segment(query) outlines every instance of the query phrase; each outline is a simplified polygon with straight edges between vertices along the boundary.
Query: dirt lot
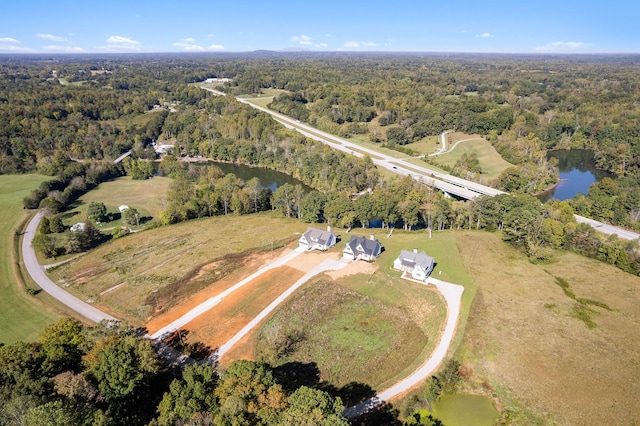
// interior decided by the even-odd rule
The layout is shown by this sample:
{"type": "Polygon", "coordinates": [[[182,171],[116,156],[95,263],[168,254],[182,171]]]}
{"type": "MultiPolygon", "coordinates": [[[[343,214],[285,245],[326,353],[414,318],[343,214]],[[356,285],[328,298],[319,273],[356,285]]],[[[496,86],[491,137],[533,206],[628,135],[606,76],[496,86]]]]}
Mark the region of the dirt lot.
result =
{"type": "MultiPolygon", "coordinates": [[[[309,252],[300,255],[290,261],[284,266],[267,271],[230,295],[212,309],[189,323],[183,328],[189,331],[187,341],[192,342],[200,342],[214,349],[228,340],[254,317],[309,270],[326,259],[340,257],[336,252],[323,253],[309,252]]],[[[214,297],[262,267],[291,250],[287,249],[272,254],[254,255],[246,266],[194,295],[178,307],[147,323],[148,332],[153,333],[186,313],[191,309],[210,298],[214,297]]],[[[234,350],[230,356],[225,357],[225,362],[239,358],[251,359],[253,351],[247,349],[234,350]]],[[[252,341],[250,335],[238,344],[244,349],[246,345],[242,342],[252,341]]],[[[214,263],[202,269],[215,268],[214,263]]]]}

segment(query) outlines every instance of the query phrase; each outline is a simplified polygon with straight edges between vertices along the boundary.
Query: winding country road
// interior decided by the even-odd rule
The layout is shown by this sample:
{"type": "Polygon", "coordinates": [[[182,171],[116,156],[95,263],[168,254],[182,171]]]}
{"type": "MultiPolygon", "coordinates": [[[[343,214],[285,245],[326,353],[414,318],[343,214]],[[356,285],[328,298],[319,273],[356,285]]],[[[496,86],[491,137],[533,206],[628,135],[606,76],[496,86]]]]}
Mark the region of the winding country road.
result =
{"type": "Polygon", "coordinates": [[[43,290],[62,303],[81,315],[97,323],[103,320],[117,320],[117,319],[72,295],[53,282],[46,274],[45,269],[38,261],[35,251],[32,246],[32,242],[43,214],[42,212],[38,212],[29,223],[23,235],[22,250],[23,260],[27,271],[33,279],[43,290]]]}

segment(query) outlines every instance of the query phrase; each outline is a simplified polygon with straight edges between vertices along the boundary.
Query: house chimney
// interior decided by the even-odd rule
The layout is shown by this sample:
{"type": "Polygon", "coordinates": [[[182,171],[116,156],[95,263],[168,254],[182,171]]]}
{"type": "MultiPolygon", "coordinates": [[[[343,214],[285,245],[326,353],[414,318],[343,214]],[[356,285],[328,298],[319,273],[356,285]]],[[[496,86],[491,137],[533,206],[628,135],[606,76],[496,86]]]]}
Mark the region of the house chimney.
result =
{"type": "Polygon", "coordinates": [[[375,238],[373,234],[370,234],[370,240],[373,240],[371,241],[375,240],[375,238]]]}
{"type": "Polygon", "coordinates": [[[331,226],[329,225],[327,225],[327,232],[331,232],[331,226]]]}
{"type": "Polygon", "coordinates": [[[418,253],[418,249],[416,248],[414,248],[413,251],[413,253],[417,254],[418,253]]]}

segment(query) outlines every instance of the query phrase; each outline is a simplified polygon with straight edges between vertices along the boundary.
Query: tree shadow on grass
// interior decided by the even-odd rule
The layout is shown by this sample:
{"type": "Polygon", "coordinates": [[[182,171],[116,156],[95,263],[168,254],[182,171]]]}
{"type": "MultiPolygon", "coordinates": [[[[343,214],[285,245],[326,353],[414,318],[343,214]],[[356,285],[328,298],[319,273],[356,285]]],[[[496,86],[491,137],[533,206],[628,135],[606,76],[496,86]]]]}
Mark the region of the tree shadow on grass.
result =
{"type": "Polygon", "coordinates": [[[289,394],[292,393],[301,386],[305,386],[313,388],[319,388],[320,378],[320,370],[315,362],[306,363],[298,362],[289,362],[280,366],[273,368],[272,372],[276,382],[280,384],[285,392],[289,394]]]}

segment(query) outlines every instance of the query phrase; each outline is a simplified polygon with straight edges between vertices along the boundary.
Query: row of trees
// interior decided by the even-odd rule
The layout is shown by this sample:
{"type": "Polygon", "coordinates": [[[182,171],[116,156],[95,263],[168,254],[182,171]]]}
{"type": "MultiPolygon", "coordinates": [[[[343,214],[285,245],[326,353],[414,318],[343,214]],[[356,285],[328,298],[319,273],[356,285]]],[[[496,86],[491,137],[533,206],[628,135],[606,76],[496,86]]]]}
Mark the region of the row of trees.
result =
{"type": "Polygon", "coordinates": [[[101,424],[144,425],[206,424],[219,425],[349,425],[342,415],[343,406],[340,399],[318,389],[303,387],[290,390],[277,383],[268,365],[246,361],[235,361],[221,374],[213,364],[195,364],[176,371],[158,357],[151,341],[143,338],[138,331],[117,323],[103,323],[93,327],[83,326],[77,321],[65,317],[42,331],[38,342],[0,345],[0,425],[92,425],[101,424]]]}

